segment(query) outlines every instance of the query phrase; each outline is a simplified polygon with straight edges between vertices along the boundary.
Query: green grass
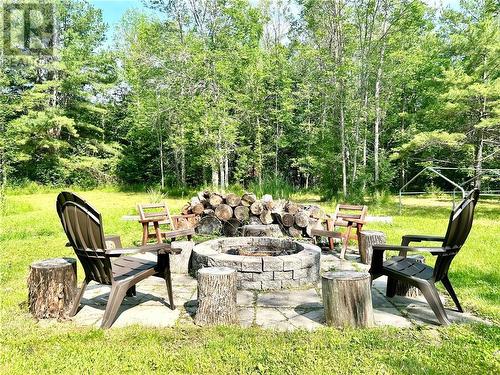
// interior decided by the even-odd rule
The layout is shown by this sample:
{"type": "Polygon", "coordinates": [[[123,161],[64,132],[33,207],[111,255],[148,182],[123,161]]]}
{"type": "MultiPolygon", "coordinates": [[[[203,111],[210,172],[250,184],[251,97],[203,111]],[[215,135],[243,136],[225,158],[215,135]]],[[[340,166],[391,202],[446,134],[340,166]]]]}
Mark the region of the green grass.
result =
{"type": "MultiPolygon", "coordinates": [[[[64,247],[66,241],[55,211],[55,190],[29,194],[10,194],[0,224],[0,373],[154,373],[267,373],[271,374],[350,373],[454,374],[459,371],[475,374],[500,373],[500,256],[496,253],[500,248],[500,202],[481,200],[478,205],[474,226],[467,243],[452,264],[450,276],[465,309],[492,320],[493,326],[475,324],[436,328],[341,330],[325,328],[312,333],[301,331],[289,333],[280,333],[253,328],[224,327],[203,329],[179,325],[170,329],[149,329],[133,327],[103,331],[91,328],[76,327],[71,324],[38,324],[28,315],[26,301],[27,294],[26,281],[29,264],[36,260],[53,257],[74,256],[71,249],[64,247]]],[[[398,216],[398,207],[395,202],[382,205],[369,205],[370,214],[394,216],[394,224],[371,224],[370,229],[383,229],[391,243],[398,243],[402,233],[444,234],[451,202],[444,199],[405,198],[403,215],[398,216]]],[[[149,200],[148,194],[107,189],[82,193],[103,215],[106,234],[121,234],[124,245],[133,245],[140,237],[141,232],[138,223],[121,221],[121,215],[135,214],[135,203],[149,200]]],[[[174,213],[185,203],[182,199],[166,199],[174,213]]],[[[297,200],[315,201],[317,196],[292,196],[297,200]]],[[[334,204],[323,204],[330,211],[334,204]]],[[[79,279],[84,275],[79,268],[79,279]]]]}

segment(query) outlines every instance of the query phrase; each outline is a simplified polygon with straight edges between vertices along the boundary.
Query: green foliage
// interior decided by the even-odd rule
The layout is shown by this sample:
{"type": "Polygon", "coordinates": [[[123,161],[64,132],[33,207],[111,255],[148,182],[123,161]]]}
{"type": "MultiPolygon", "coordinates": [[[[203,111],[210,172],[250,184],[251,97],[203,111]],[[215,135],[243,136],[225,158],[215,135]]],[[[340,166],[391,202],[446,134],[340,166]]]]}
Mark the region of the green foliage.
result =
{"type": "MultiPolygon", "coordinates": [[[[153,12],[129,11],[124,15],[109,49],[102,46],[106,30],[100,10],[85,0],[58,0],[60,44],[54,57],[23,56],[19,58],[0,57],[0,153],[1,187],[9,174],[12,182],[29,180],[47,184],[79,184],[90,187],[117,181],[124,185],[160,186],[183,194],[191,188],[210,185],[226,191],[231,184],[287,196],[297,189],[321,189],[325,197],[361,201],[368,195],[384,190],[396,190],[424,166],[435,165],[477,169],[499,167],[500,110],[498,56],[500,52],[498,13],[492,1],[462,1],[459,10],[445,8],[438,12],[422,1],[377,1],[300,0],[297,5],[290,0],[252,2],[245,0],[208,0],[195,6],[188,0],[146,0],[153,12]],[[73,163],[82,161],[78,169],[73,163]]],[[[451,179],[464,180],[472,173],[450,172],[451,179]]],[[[417,181],[417,188],[424,189],[426,181],[417,181]]],[[[436,187],[446,188],[435,180],[436,187]]]]}

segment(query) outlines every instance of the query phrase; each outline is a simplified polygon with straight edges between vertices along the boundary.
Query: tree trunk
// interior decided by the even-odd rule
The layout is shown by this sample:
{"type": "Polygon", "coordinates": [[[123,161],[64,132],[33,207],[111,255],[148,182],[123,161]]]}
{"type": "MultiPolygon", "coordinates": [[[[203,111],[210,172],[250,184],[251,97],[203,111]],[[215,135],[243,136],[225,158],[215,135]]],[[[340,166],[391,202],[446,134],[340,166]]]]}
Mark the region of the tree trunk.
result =
{"type": "Polygon", "coordinates": [[[337,272],[327,272],[322,277],[322,291],[325,316],[327,325],[337,327],[371,327],[374,323],[371,293],[371,277],[369,273],[365,273],[350,271],[341,271],[337,272]]]}
{"type": "Polygon", "coordinates": [[[76,286],[77,276],[76,260],[69,258],[55,258],[33,263],[30,268],[30,272],[28,277],[29,303],[29,310],[33,316],[39,319],[48,318],[66,318],[70,312],[77,290],[76,286]]]}
{"type": "MultiPolygon", "coordinates": [[[[344,107],[343,102],[343,98],[341,98],[340,103],[340,125],[341,137],[342,159],[342,188],[344,197],[348,196],[347,195],[347,154],[346,149],[345,130],[344,107]]],[[[340,87],[341,92],[343,91],[342,83],[340,87]]]]}
{"type": "Polygon", "coordinates": [[[382,118],[382,110],[380,100],[382,85],[383,68],[385,53],[386,43],[386,39],[385,35],[387,32],[388,25],[387,20],[387,16],[385,14],[382,29],[382,37],[383,39],[380,52],[380,58],[378,67],[377,71],[377,75],[375,87],[375,95],[376,117],[374,127],[374,181],[377,185],[379,181],[379,149],[380,129],[382,118]]]}
{"type": "Polygon", "coordinates": [[[475,175],[475,187],[479,189],[481,188],[481,180],[483,152],[483,147],[484,141],[483,137],[483,133],[480,129],[480,141],[477,149],[475,175]]]}
{"type": "Polygon", "coordinates": [[[221,324],[233,324],[237,323],[237,306],[236,302],[237,288],[237,271],[231,268],[225,267],[209,267],[198,270],[198,307],[195,319],[195,324],[203,326],[221,324]]]}
{"type": "Polygon", "coordinates": [[[217,169],[217,167],[214,162],[214,165],[212,165],[212,185],[213,187],[217,187],[219,183],[219,177],[217,169]]]}

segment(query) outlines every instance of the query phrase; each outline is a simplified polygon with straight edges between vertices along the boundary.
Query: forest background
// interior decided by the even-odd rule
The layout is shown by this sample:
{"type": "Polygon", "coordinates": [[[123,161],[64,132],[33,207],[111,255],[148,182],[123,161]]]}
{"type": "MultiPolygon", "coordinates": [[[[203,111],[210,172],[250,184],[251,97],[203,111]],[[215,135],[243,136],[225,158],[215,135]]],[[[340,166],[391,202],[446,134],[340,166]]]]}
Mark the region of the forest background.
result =
{"type": "MultiPolygon", "coordinates": [[[[398,189],[425,166],[460,168],[446,171],[448,177],[461,182],[500,165],[500,41],[499,4],[495,0],[461,1],[458,7],[437,7],[420,0],[142,0],[146,10],[128,10],[111,34],[99,8],[85,0],[48,0],[55,12],[57,37],[50,55],[0,53],[0,159],[1,189],[31,183],[89,188],[112,184],[160,187],[170,191],[212,185],[220,189],[243,188],[282,193],[291,189],[316,189],[323,197],[346,196],[356,201],[369,194],[398,189]]],[[[433,190],[450,189],[429,175],[415,184],[416,189],[433,190]]],[[[493,190],[500,180],[494,176],[474,181],[493,190]]]]}

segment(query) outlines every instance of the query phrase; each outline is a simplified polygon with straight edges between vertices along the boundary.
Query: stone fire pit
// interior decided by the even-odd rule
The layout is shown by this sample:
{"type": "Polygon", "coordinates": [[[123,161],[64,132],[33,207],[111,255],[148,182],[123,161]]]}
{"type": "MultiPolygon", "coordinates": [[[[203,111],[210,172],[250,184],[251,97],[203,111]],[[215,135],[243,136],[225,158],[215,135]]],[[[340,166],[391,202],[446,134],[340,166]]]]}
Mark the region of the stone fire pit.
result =
{"type": "Polygon", "coordinates": [[[271,290],[284,289],[315,285],[319,280],[320,258],[320,247],[286,238],[256,237],[229,237],[204,242],[195,246],[192,255],[192,269],[195,273],[199,268],[216,266],[221,267],[230,267],[236,269],[238,273],[238,288],[246,290],[271,290]]]}

